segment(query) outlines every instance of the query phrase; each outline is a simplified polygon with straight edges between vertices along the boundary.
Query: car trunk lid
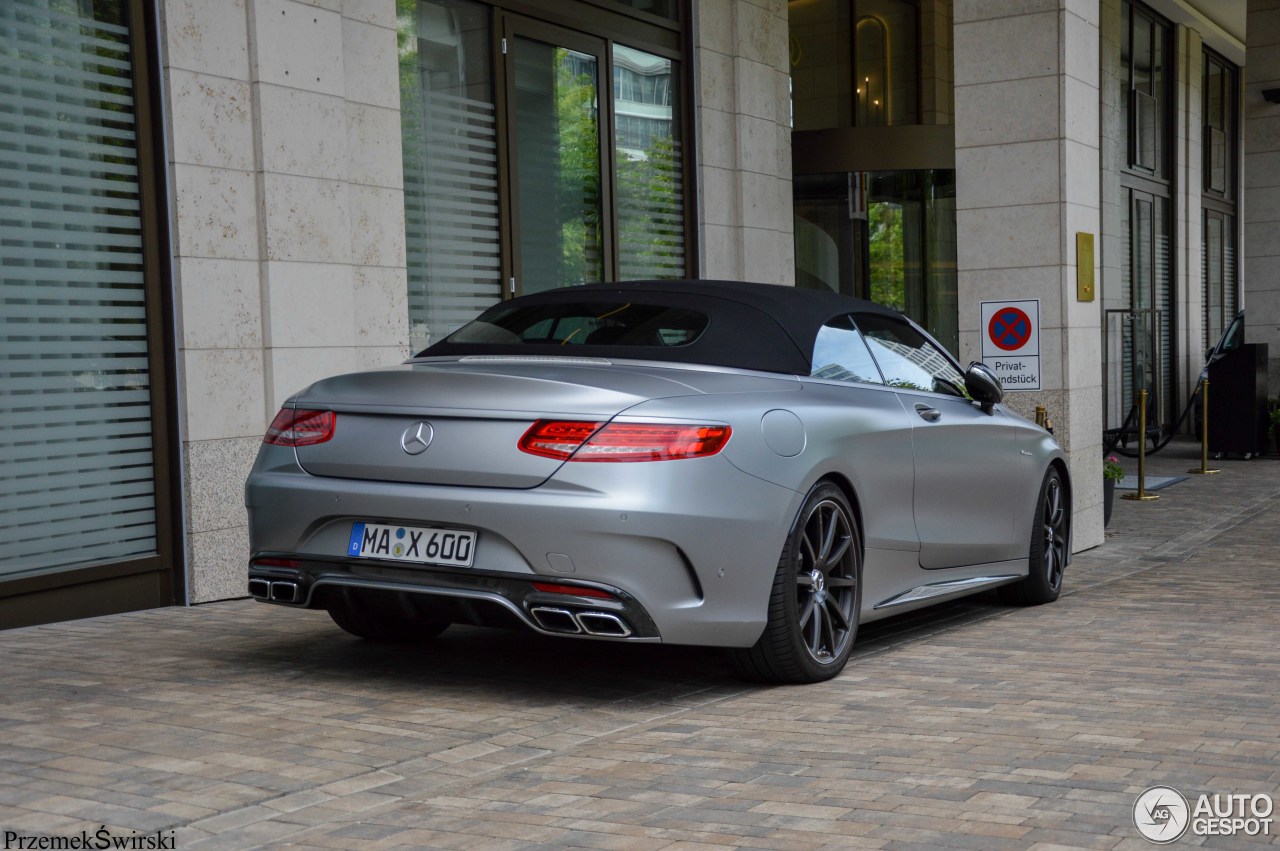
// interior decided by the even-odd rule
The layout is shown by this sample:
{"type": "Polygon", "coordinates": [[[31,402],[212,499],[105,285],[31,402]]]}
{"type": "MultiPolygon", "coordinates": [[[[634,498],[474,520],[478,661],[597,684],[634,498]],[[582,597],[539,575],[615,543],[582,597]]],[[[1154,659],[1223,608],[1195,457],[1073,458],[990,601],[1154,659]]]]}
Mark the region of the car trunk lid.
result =
{"type": "Polygon", "coordinates": [[[607,361],[584,359],[533,359],[507,358],[408,364],[388,369],[340,376],[317,382],[293,400],[298,409],[333,410],[337,415],[333,437],[326,442],[297,447],[298,462],[309,473],[320,476],[439,485],[511,488],[534,488],[553,474],[564,461],[527,454],[518,448],[519,439],[540,418],[605,422],[624,410],[646,400],[700,392],[678,381],[641,371],[611,368],[607,361]]]}

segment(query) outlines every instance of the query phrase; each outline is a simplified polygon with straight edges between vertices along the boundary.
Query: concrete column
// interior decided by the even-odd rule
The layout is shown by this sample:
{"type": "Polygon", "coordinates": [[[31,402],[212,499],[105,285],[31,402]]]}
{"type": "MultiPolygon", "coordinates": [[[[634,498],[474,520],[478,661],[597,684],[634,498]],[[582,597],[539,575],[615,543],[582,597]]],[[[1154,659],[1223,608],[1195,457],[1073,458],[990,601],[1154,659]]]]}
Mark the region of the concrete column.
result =
{"type": "Polygon", "coordinates": [[[701,257],[699,262],[701,277],[794,284],[794,261],[789,96],[788,16],[786,0],[701,0],[693,5],[697,92],[696,119],[698,142],[698,221],[701,257]]]}
{"type": "Polygon", "coordinates": [[[1102,543],[1101,392],[1100,303],[1077,301],[1076,232],[1095,235],[1095,277],[1101,226],[1099,163],[1099,3],[1095,0],[1040,0],[1034,3],[957,0],[954,10],[955,102],[959,316],[962,360],[978,360],[981,354],[980,301],[1040,299],[1041,392],[1009,392],[1008,407],[1030,415],[1038,403],[1047,407],[1058,438],[1069,455],[1074,489],[1074,546],[1077,551],[1102,543]]]}
{"type": "Polygon", "coordinates": [[[1280,0],[1249,0],[1246,41],[1247,51],[1242,112],[1244,117],[1243,270],[1244,303],[1247,309],[1246,339],[1252,343],[1268,343],[1270,358],[1269,387],[1273,396],[1280,392],[1280,221],[1280,104],[1264,101],[1261,91],[1280,88],[1280,0]]]}
{"type": "Polygon", "coordinates": [[[179,385],[185,483],[188,589],[192,603],[244,595],[247,528],[242,487],[267,424],[285,398],[323,375],[397,362],[407,351],[407,308],[395,0],[340,4],[331,0],[164,0],[161,4],[174,228],[174,284],[178,311],[179,385]]]}
{"type": "Polygon", "coordinates": [[[1205,340],[1204,316],[1203,171],[1203,42],[1199,32],[1184,26],[1177,26],[1175,30],[1177,77],[1174,105],[1175,159],[1174,239],[1177,258],[1174,262],[1174,348],[1178,356],[1173,368],[1180,378],[1173,389],[1178,412],[1183,410],[1196,386],[1203,364],[1203,352],[1213,342],[1205,340]]]}

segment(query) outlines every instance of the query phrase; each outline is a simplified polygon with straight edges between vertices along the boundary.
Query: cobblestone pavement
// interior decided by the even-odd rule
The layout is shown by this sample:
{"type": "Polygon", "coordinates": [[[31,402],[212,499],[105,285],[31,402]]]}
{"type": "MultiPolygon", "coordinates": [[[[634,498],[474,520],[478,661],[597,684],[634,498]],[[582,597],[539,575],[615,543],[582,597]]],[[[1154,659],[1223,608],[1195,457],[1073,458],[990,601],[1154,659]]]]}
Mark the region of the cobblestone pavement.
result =
{"type": "MultiPolygon", "coordinates": [[[[759,687],[732,678],[715,651],[606,645],[455,627],[426,649],[388,649],[347,638],[321,613],[285,610],[242,601],[120,615],[0,633],[0,838],[106,832],[117,838],[149,833],[177,848],[556,848],[653,849],[768,848],[1147,848],[1130,819],[1136,795],[1153,784],[1169,784],[1186,793],[1268,793],[1280,790],[1280,661],[1276,541],[1280,527],[1280,460],[1221,461],[1222,475],[1188,478],[1148,504],[1118,500],[1105,545],[1075,557],[1063,599],[1051,606],[1011,610],[986,597],[867,627],[843,677],[807,687],[759,687]]],[[[1190,445],[1175,445],[1151,459],[1149,474],[1181,474],[1199,458],[1190,445]]],[[[1277,843],[1274,837],[1188,837],[1178,843],[1239,849],[1277,843]]]]}

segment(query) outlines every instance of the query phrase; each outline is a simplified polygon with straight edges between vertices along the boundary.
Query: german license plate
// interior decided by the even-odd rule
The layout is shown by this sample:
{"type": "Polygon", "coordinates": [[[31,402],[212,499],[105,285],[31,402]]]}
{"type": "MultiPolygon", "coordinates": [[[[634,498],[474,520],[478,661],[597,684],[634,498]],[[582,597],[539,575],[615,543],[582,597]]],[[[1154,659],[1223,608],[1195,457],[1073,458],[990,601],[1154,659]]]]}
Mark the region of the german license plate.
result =
{"type": "Polygon", "coordinates": [[[476,532],[429,527],[414,527],[355,522],[352,530],[346,555],[357,558],[375,558],[418,563],[459,567],[472,567],[476,537],[476,532]]]}

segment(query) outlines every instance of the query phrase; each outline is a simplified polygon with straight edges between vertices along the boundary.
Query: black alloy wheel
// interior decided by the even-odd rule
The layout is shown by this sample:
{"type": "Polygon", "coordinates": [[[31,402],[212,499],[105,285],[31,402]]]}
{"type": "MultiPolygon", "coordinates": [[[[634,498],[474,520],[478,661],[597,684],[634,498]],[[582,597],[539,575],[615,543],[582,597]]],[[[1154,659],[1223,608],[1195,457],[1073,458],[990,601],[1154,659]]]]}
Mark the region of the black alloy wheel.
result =
{"type": "Polygon", "coordinates": [[[1060,594],[1065,570],[1069,556],[1071,509],[1067,488],[1057,467],[1051,466],[1046,474],[1036,506],[1029,553],[1029,575],[1019,582],[999,589],[1002,598],[1007,602],[1022,605],[1036,605],[1055,601],[1060,594]]]}
{"type": "Polygon", "coordinates": [[[820,482],[809,492],[781,555],[769,602],[768,623],[754,647],[732,653],[739,670],[750,678],[773,682],[804,683],[828,679],[840,673],[847,661],[856,637],[861,599],[862,553],[860,535],[854,514],[842,490],[829,482],[820,482]]]}

